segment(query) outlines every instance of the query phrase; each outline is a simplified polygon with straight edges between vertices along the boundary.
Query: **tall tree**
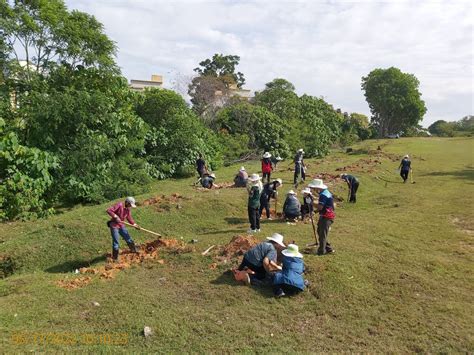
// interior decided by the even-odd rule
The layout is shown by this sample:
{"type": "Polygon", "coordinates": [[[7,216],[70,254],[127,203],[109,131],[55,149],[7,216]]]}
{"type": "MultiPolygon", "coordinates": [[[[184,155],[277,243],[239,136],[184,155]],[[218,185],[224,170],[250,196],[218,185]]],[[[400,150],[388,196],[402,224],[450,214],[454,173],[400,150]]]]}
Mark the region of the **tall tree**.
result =
{"type": "Polygon", "coordinates": [[[377,129],[380,137],[386,136],[387,134],[398,133],[410,127],[416,126],[422,119],[427,109],[419,91],[419,81],[413,74],[403,73],[398,68],[393,67],[386,69],[375,69],[366,76],[362,78],[362,88],[365,92],[365,96],[370,108],[372,115],[371,122],[377,129]]]}
{"type": "Polygon", "coordinates": [[[212,59],[207,59],[199,63],[200,67],[199,66],[193,70],[199,74],[199,76],[211,76],[221,78],[226,78],[226,81],[236,84],[240,88],[244,85],[245,81],[244,74],[240,72],[235,72],[236,68],[240,61],[240,57],[236,55],[232,55],[214,54],[212,59]]]}
{"type": "Polygon", "coordinates": [[[300,115],[300,101],[298,100],[298,96],[295,92],[295,88],[293,84],[286,80],[281,78],[277,78],[265,85],[265,89],[260,92],[256,92],[254,101],[256,105],[264,107],[284,120],[288,122],[296,118],[300,115]]]}

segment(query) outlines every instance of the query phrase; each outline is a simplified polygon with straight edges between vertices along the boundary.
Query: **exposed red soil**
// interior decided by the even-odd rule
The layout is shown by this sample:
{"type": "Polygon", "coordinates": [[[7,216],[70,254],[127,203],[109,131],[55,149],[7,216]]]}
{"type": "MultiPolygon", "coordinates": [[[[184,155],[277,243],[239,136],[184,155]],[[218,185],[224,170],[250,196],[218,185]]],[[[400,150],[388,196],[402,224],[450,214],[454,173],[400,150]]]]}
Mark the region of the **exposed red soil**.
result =
{"type": "Polygon", "coordinates": [[[163,195],[157,196],[147,199],[142,202],[137,202],[137,205],[142,206],[154,206],[155,210],[159,212],[169,211],[174,204],[178,208],[182,208],[180,203],[184,200],[188,200],[188,198],[184,197],[178,193],[174,193],[169,196],[163,195]]]}
{"type": "Polygon", "coordinates": [[[195,187],[197,190],[202,191],[217,190],[222,189],[233,188],[237,188],[234,183],[235,182],[224,182],[217,184],[213,184],[213,186],[211,189],[205,188],[201,186],[195,187]]]}
{"type": "MultiPolygon", "coordinates": [[[[161,264],[165,263],[163,259],[159,259],[158,250],[162,248],[175,253],[182,253],[194,251],[194,249],[183,242],[175,239],[158,239],[146,242],[142,245],[137,253],[133,253],[128,250],[120,250],[119,258],[119,262],[113,262],[110,255],[107,259],[107,264],[96,268],[86,267],[78,269],[81,274],[98,275],[103,279],[113,279],[119,271],[127,269],[136,264],[140,264],[147,260],[154,260],[161,264]]],[[[57,281],[56,284],[60,287],[68,289],[76,289],[87,285],[92,280],[92,276],[88,276],[69,280],[65,279],[57,281]]]]}

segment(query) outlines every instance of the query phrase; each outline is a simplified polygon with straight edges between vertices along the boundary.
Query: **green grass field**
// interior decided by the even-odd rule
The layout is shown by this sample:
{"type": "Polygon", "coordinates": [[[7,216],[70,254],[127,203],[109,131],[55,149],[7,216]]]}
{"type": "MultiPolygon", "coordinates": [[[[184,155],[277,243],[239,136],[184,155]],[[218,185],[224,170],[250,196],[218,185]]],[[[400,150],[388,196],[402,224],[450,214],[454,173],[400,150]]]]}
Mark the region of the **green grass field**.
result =
{"type": "MultiPolygon", "coordinates": [[[[136,197],[139,202],[151,196],[179,193],[186,197],[180,209],[173,207],[158,213],[153,206],[136,208],[133,215],[140,225],[159,232],[168,238],[198,239],[193,253],[177,254],[162,251],[163,264],[151,261],[120,272],[114,280],[103,280],[95,276],[90,284],[75,290],[65,290],[54,284],[57,280],[77,277],[71,271],[85,265],[102,266],[111,246],[105,211],[108,205],[78,207],[64,211],[46,220],[0,224],[0,250],[3,272],[12,273],[0,281],[0,314],[1,348],[3,352],[45,351],[118,352],[279,352],[474,352],[473,262],[474,239],[474,139],[419,138],[364,142],[354,147],[354,153],[333,152],[325,159],[308,161],[310,176],[323,172],[335,174],[337,168],[353,164],[360,164],[354,173],[361,181],[357,205],[338,204],[336,221],[329,236],[337,254],[322,257],[306,254],[304,259],[308,270],[306,277],[312,283],[310,289],[293,298],[274,299],[270,289],[238,285],[226,272],[232,265],[220,264],[215,270],[209,267],[215,260],[215,251],[203,257],[200,253],[212,244],[225,245],[234,235],[245,234],[248,227],[245,189],[228,189],[201,191],[192,188],[193,179],[159,181],[154,186],[151,194],[136,197]],[[415,184],[402,184],[396,170],[399,157],[406,153],[412,156],[415,184]],[[155,334],[145,339],[142,334],[143,326],[150,326],[155,334]],[[384,156],[377,156],[367,153],[381,145],[384,156]],[[382,164],[366,162],[377,159],[382,164]]],[[[310,225],[301,223],[295,226],[276,221],[264,221],[259,236],[262,240],[274,232],[281,232],[288,241],[295,240],[301,247],[313,241],[310,225]]],[[[287,163],[283,161],[274,177],[283,177],[283,192],[289,191],[293,172],[285,170],[287,163]]],[[[231,181],[238,165],[217,171],[218,182],[231,181]]],[[[131,233],[137,243],[153,239],[150,235],[131,229],[131,233]]],[[[333,192],[345,198],[347,194],[344,184],[339,182],[330,186],[333,192]]],[[[246,164],[248,171],[258,171],[259,162],[246,164]]]]}

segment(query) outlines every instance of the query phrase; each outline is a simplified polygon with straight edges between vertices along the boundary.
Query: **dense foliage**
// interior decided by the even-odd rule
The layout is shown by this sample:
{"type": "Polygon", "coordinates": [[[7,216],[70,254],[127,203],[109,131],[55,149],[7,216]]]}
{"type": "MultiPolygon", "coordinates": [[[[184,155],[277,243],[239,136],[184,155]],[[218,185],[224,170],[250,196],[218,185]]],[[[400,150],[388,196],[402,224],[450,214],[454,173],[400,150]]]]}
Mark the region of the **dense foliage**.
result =
{"type": "Polygon", "coordinates": [[[418,89],[419,85],[418,79],[412,74],[403,73],[397,68],[392,67],[387,69],[375,69],[366,76],[362,78],[362,88],[371,111],[372,115],[371,122],[377,128],[379,137],[384,137],[390,134],[394,134],[399,133],[410,127],[414,126],[420,122],[426,112],[425,104],[418,89]]]}
{"type": "Polygon", "coordinates": [[[443,120],[439,120],[435,122],[428,127],[428,130],[431,134],[443,137],[448,137],[468,135],[474,135],[474,116],[471,115],[463,117],[460,121],[448,122],[443,120]]]}

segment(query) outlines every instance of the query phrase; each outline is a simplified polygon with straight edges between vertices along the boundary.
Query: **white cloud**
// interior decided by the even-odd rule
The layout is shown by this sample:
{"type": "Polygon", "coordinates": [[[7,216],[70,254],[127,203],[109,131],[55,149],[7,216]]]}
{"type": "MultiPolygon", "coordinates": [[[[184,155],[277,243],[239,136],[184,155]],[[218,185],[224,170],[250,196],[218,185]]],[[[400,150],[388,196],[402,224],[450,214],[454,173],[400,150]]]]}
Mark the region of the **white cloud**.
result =
{"type": "Polygon", "coordinates": [[[395,66],[406,72],[415,74],[420,81],[420,89],[429,109],[422,124],[426,126],[438,119],[455,120],[473,112],[473,5],[466,1],[398,1],[394,2],[296,1],[217,1],[67,0],[68,6],[93,14],[104,24],[107,33],[119,45],[118,62],[127,78],[147,78],[153,73],[162,74],[168,79],[171,71],[190,75],[201,60],[211,57],[214,53],[235,54],[242,58],[238,69],[245,74],[248,89],[261,90],[265,83],[276,77],[285,77],[296,86],[298,92],[325,97],[329,102],[345,111],[370,114],[360,87],[361,77],[367,75],[373,68],[395,66]]]}

